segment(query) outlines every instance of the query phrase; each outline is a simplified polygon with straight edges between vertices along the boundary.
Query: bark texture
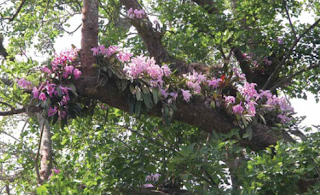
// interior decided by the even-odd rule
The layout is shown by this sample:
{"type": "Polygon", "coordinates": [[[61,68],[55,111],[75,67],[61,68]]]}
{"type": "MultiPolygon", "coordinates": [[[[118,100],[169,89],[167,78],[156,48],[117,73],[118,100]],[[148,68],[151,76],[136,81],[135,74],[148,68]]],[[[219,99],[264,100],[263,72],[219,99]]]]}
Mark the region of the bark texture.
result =
{"type": "Polygon", "coordinates": [[[96,63],[96,59],[92,54],[91,48],[98,46],[98,0],[85,0],[83,1],[82,18],[82,30],[81,49],[82,47],[81,54],[81,61],[83,69],[87,76],[90,76],[94,73],[89,71],[92,69],[88,68],[93,64],[96,63]]]}
{"type": "MultiPolygon", "coordinates": [[[[177,59],[172,56],[168,53],[166,49],[163,45],[161,40],[162,36],[162,34],[152,27],[152,24],[150,20],[146,17],[144,17],[143,20],[139,19],[138,20],[134,19],[130,20],[131,24],[135,27],[144,44],[148,51],[150,56],[154,58],[159,65],[163,63],[170,63],[170,67],[172,67],[172,69],[177,69],[177,74],[181,74],[186,73],[192,70],[192,69],[191,65],[186,63],[182,60],[177,59]]],[[[137,9],[142,9],[141,5],[139,4],[137,0],[120,0],[126,8],[128,11],[130,8],[137,9]]]]}
{"type": "MultiPolygon", "coordinates": [[[[37,118],[39,122],[40,130],[41,131],[42,131],[42,136],[40,146],[40,158],[41,156],[40,165],[40,177],[42,181],[42,182],[48,180],[49,177],[51,173],[52,167],[52,147],[51,138],[50,125],[48,121],[41,113],[37,113],[37,118]]],[[[41,136],[41,132],[40,133],[41,136]]]]}
{"type": "MultiPolygon", "coordinates": [[[[225,112],[224,109],[217,109],[213,110],[209,105],[209,100],[200,96],[194,96],[188,104],[182,100],[177,100],[177,106],[178,110],[174,113],[173,120],[177,120],[198,127],[202,130],[209,132],[215,131],[219,133],[230,133],[232,129],[238,129],[241,135],[245,133],[245,130],[240,128],[236,123],[236,119],[231,115],[225,112]]],[[[129,91],[119,92],[115,82],[110,79],[104,87],[98,85],[97,77],[91,77],[90,80],[80,80],[76,85],[80,95],[90,98],[98,99],[112,106],[125,111],[129,111],[128,96],[129,91]]],[[[271,145],[275,145],[277,141],[283,139],[288,142],[293,140],[290,135],[283,131],[278,132],[265,125],[256,123],[257,124],[251,124],[252,131],[253,131],[251,140],[244,139],[240,141],[243,146],[247,146],[255,150],[261,150],[271,145]]],[[[159,104],[156,108],[149,112],[150,115],[162,117],[161,108],[159,104]]]]}

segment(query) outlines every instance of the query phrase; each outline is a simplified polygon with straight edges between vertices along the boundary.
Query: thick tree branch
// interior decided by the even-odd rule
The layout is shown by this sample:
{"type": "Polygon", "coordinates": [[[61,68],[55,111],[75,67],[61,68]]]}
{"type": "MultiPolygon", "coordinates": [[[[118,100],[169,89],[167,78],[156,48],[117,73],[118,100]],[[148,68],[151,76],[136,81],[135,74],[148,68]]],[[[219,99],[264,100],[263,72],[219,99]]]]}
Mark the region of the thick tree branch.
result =
{"type": "MultiPolygon", "coordinates": [[[[154,29],[152,28],[152,24],[148,18],[147,17],[143,17],[143,19],[131,19],[131,24],[135,27],[138,32],[139,35],[143,41],[151,57],[155,57],[154,58],[158,64],[166,63],[170,63],[170,67],[177,70],[177,73],[180,74],[186,73],[191,71],[192,68],[190,64],[188,64],[181,60],[177,59],[170,55],[163,45],[161,41],[161,37],[162,35],[154,29]]],[[[131,8],[136,9],[142,9],[141,5],[139,4],[137,0],[120,0],[127,10],[131,8]]]]}
{"type": "MultiPolygon", "coordinates": [[[[215,131],[219,133],[230,133],[232,129],[238,129],[241,136],[245,133],[245,130],[237,126],[235,117],[226,113],[223,109],[217,109],[213,110],[210,106],[210,99],[200,96],[194,96],[188,104],[182,100],[177,100],[177,111],[174,113],[173,120],[181,121],[200,128],[202,130],[209,132],[215,131]]],[[[101,100],[109,105],[128,112],[129,111],[128,96],[129,91],[121,92],[120,94],[115,82],[109,79],[108,84],[103,87],[98,85],[97,77],[91,77],[89,81],[87,77],[87,79],[76,83],[77,90],[80,95],[87,97],[101,100]]],[[[271,145],[275,145],[279,139],[283,139],[286,141],[294,141],[287,133],[281,131],[277,132],[273,130],[269,127],[261,124],[252,124],[253,133],[252,140],[241,140],[241,144],[244,146],[248,146],[255,150],[260,150],[271,145]]],[[[148,113],[151,115],[161,117],[161,106],[159,105],[148,113]]]]}
{"type": "Polygon", "coordinates": [[[268,89],[270,86],[270,85],[274,80],[278,74],[280,70],[285,63],[285,61],[289,58],[293,51],[296,46],[299,42],[305,35],[319,24],[320,20],[319,18],[316,22],[315,22],[300,35],[294,42],[291,47],[287,52],[285,56],[281,61],[276,67],[272,74],[269,77],[267,81],[263,87],[262,90],[268,89]]]}
{"type": "MultiPolygon", "coordinates": [[[[2,34],[0,34],[0,56],[3,56],[4,60],[5,58],[6,60],[9,55],[6,50],[4,46],[3,45],[4,38],[2,34]]],[[[14,61],[14,58],[11,58],[8,60],[13,61],[14,61]]]]}
{"type": "Polygon", "coordinates": [[[235,47],[236,48],[232,48],[234,54],[236,58],[239,63],[240,67],[242,71],[246,76],[246,78],[248,82],[252,82],[253,78],[253,74],[251,68],[250,69],[250,64],[246,59],[244,55],[246,54],[242,53],[240,49],[235,47]]]}
{"type": "Polygon", "coordinates": [[[0,116],[9,116],[17,114],[25,113],[26,111],[26,107],[23,107],[23,108],[11,110],[9,111],[2,111],[0,112],[0,116]]]}
{"type": "Polygon", "coordinates": [[[3,41],[4,39],[3,35],[0,34],[0,56],[3,56],[5,60],[7,58],[8,54],[6,50],[3,45],[3,41]]]}

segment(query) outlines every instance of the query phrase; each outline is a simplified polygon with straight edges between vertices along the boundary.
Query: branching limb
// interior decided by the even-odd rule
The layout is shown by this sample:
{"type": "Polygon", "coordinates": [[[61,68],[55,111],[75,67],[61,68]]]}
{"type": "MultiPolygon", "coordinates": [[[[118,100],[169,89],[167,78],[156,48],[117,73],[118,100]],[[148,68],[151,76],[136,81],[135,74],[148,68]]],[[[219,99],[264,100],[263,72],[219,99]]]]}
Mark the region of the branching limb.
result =
{"type": "Polygon", "coordinates": [[[4,111],[0,112],[0,116],[9,116],[17,114],[25,113],[26,111],[26,107],[25,107],[18,109],[14,109],[10,111],[4,111]]]}
{"type": "Polygon", "coordinates": [[[11,108],[11,111],[16,109],[15,108],[15,107],[10,104],[6,102],[0,101],[0,104],[3,104],[11,108]]]}
{"type": "Polygon", "coordinates": [[[9,116],[17,114],[21,114],[27,112],[38,112],[42,109],[33,105],[29,105],[18,109],[14,108],[12,110],[8,111],[0,111],[0,116],[9,116]]]}
{"type": "Polygon", "coordinates": [[[22,0],[22,1],[19,6],[14,15],[10,17],[8,17],[0,18],[0,20],[9,20],[10,22],[14,20],[17,16],[21,10],[23,6],[26,1],[27,0],[22,0]]]}
{"type": "Polygon", "coordinates": [[[293,51],[296,46],[303,37],[319,24],[320,20],[320,19],[319,19],[315,22],[308,28],[295,40],[290,49],[286,54],[285,56],[281,61],[276,67],[272,74],[269,77],[267,81],[263,87],[262,90],[263,90],[267,89],[274,80],[282,67],[285,63],[285,61],[289,58],[293,51]]]}
{"type": "MultiPolygon", "coordinates": [[[[131,24],[135,27],[138,32],[138,33],[151,56],[156,60],[158,64],[166,63],[170,63],[172,68],[177,70],[177,74],[182,74],[191,71],[192,68],[190,64],[188,64],[181,60],[177,59],[169,54],[165,47],[163,45],[161,41],[162,35],[158,32],[153,29],[151,21],[150,21],[146,16],[141,19],[132,19],[130,20],[131,24]]],[[[137,0],[120,0],[123,5],[125,5],[125,6],[128,11],[130,8],[135,9],[142,9],[142,7],[138,2],[137,0]]]]}
{"type": "MultiPolygon", "coordinates": [[[[1,5],[6,4],[8,2],[12,0],[7,0],[1,3],[0,4],[1,5]]],[[[1,191],[0,190],[0,192],[1,192],[1,191]]]]}
{"type": "Polygon", "coordinates": [[[68,31],[63,28],[62,29],[63,31],[71,35],[77,31],[82,25],[81,23],[76,29],[72,31],[68,31]]]}
{"type": "Polygon", "coordinates": [[[242,71],[246,76],[248,82],[251,82],[253,78],[253,73],[250,67],[250,64],[246,59],[244,55],[246,55],[238,48],[234,47],[233,49],[232,47],[232,50],[234,54],[234,55],[239,63],[240,67],[242,71]]]}
{"type": "Polygon", "coordinates": [[[304,68],[293,74],[286,77],[287,78],[280,79],[280,81],[274,85],[274,86],[270,88],[270,91],[274,91],[275,90],[279,87],[280,87],[289,82],[295,77],[303,73],[304,72],[305,72],[312,69],[319,68],[320,66],[320,64],[318,64],[304,68]]]}
{"type": "Polygon", "coordinates": [[[287,16],[291,29],[294,36],[295,41],[297,39],[297,35],[292,22],[291,19],[288,8],[286,2],[286,0],[283,1],[287,16]]]}

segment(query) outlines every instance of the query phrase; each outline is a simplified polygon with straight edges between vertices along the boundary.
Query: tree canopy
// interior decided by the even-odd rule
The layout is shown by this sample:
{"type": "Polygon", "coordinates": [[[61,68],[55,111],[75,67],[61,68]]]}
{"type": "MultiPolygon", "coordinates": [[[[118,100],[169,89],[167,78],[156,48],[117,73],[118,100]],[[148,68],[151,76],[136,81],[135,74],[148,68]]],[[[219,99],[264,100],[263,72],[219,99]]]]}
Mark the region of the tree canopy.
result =
{"type": "Polygon", "coordinates": [[[317,125],[313,129],[299,125],[304,117],[296,117],[289,98],[306,98],[306,92],[313,94],[317,101],[320,82],[320,2],[311,0],[157,0],[3,0],[0,4],[0,82],[0,154],[0,193],[15,194],[250,194],[318,194],[320,187],[319,153],[320,139],[317,125]],[[58,38],[81,31],[81,44],[81,48],[70,45],[66,51],[56,52],[54,46],[58,38]],[[70,25],[70,19],[77,15],[82,15],[81,26],[70,25]],[[309,15],[311,21],[305,23],[300,21],[303,15],[309,15]],[[41,61],[35,60],[38,54],[48,59],[41,61]]]}

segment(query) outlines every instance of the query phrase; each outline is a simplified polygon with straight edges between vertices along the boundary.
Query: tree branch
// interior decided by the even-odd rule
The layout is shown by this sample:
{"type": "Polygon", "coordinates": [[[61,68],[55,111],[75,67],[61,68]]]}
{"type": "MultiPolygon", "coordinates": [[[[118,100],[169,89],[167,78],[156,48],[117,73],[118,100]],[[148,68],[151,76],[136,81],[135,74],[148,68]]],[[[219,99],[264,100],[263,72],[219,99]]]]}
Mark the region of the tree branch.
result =
{"type": "Polygon", "coordinates": [[[26,111],[26,107],[23,107],[23,108],[11,110],[12,111],[2,111],[0,112],[0,116],[9,116],[17,114],[25,113],[26,111]]]}
{"type": "MultiPolygon", "coordinates": [[[[177,109],[173,116],[173,120],[184,122],[197,127],[204,131],[211,132],[215,131],[218,133],[223,133],[227,134],[231,132],[232,129],[239,129],[239,134],[241,135],[245,134],[245,130],[236,125],[236,120],[235,116],[228,114],[222,109],[212,109],[209,103],[211,100],[202,96],[193,96],[190,102],[187,103],[181,99],[177,99],[177,109]]],[[[120,109],[129,112],[128,95],[127,91],[123,92],[119,91],[114,80],[109,79],[108,84],[103,86],[100,86],[97,80],[98,75],[94,77],[87,78],[84,80],[80,80],[76,83],[77,92],[82,96],[97,99],[109,105],[120,109]]],[[[253,135],[251,140],[244,139],[240,141],[242,146],[247,146],[255,150],[260,150],[271,145],[275,145],[279,139],[283,139],[286,141],[294,141],[286,132],[276,132],[269,127],[261,124],[252,124],[253,135]]],[[[160,117],[162,116],[160,104],[152,110],[147,114],[160,117]]]]}
{"type": "Polygon", "coordinates": [[[280,79],[280,81],[274,85],[274,86],[270,88],[270,91],[274,91],[275,90],[279,87],[280,87],[289,82],[295,77],[300,74],[302,74],[302,73],[315,68],[319,68],[320,66],[320,64],[315,64],[317,65],[310,66],[302,69],[295,73],[284,78],[280,79]]]}
{"type": "Polygon", "coordinates": [[[81,23],[76,29],[72,31],[68,31],[63,28],[62,29],[63,31],[71,35],[77,31],[82,25],[81,23]]]}
{"type": "Polygon", "coordinates": [[[10,21],[10,22],[14,20],[17,16],[21,10],[23,6],[26,1],[27,0],[22,0],[22,1],[19,6],[14,15],[10,17],[0,18],[0,20],[5,20],[6,19],[10,21]]]}
{"type": "Polygon", "coordinates": [[[99,7],[98,0],[85,0],[83,1],[82,18],[82,28],[81,49],[81,62],[84,69],[84,73],[89,76],[93,75],[94,73],[89,71],[93,70],[89,68],[92,66],[90,65],[96,64],[96,58],[92,54],[91,48],[98,46],[98,9],[99,7]]]}
{"type": "Polygon", "coordinates": [[[40,138],[38,150],[36,158],[36,163],[34,164],[38,164],[37,161],[38,163],[39,149],[40,151],[41,158],[40,165],[40,184],[44,181],[48,180],[49,177],[51,173],[52,167],[52,146],[51,139],[50,126],[48,120],[41,114],[43,113],[37,113],[37,117],[39,125],[42,126],[40,136],[40,138]]]}
{"type": "Polygon", "coordinates": [[[250,64],[246,59],[244,55],[244,53],[242,53],[242,51],[238,48],[234,47],[233,49],[232,47],[232,50],[236,58],[239,63],[240,67],[242,71],[246,76],[248,82],[251,82],[253,79],[253,73],[250,67],[250,64]]]}
{"type": "Polygon", "coordinates": [[[0,111],[0,116],[9,116],[17,114],[21,114],[27,112],[31,112],[33,113],[38,112],[42,109],[41,108],[33,105],[28,105],[18,109],[14,108],[9,111],[0,111]]]}
{"type": "MultiPolygon", "coordinates": [[[[184,61],[177,59],[169,54],[168,52],[163,45],[161,41],[162,36],[159,32],[152,28],[152,24],[149,19],[145,16],[141,19],[130,19],[131,24],[135,27],[138,32],[139,35],[143,41],[151,57],[153,57],[160,66],[163,63],[170,63],[170,67],[177,70],[177,74],[183,74],[191,71],[192,69],[191,65],[184,62],[184,61]]],[[[131,9],[129,8],[136,9],[142,9],[141,5],[139,4],[137,0],[120,0],[127,10],[131,9]]]]}
{"type": "Polygon", "coordinates": [[[316,27],[316,26],[320,21],[320,19],[317,20],[317,21],[308,28],[295,40],[290,49],[286,54],[284,58],[281,61],[276,67],[272,74],[269,77],[267,81],[263,87],[262,90],[266,90],[269,86],[274,80],[279,72],[281,68],[292,53],[292,52],[301,39],[311,30],[316,27]]]}
{"type": "Polygon", "coordinates": [[[219,12],[219,8],[218,10],[215,6],[215,2],[212,0],[191,0],[194,2],[203,8],[204,8],[205,11],[209,14],[218,14],[219,12]]]}
{"type": "Polygon", "coordinates": [[[0,104],[3,104],[11,108],[11,111],[15,109],[15,107],[10,104],[6,102],[0,101],[0,104]]]}
{"type": "MultiPolygon", "coordinates": [[[[6,50],[4,46],[3,47],[3,42],[4,38],[2,34],[0,34],[0,56],[3,56],[5,60],[6,58],[7,60],[8,55],[9,55],[6,50]]],[[[14,61],[14,58],[11,58],[8,60],[13,61],[14,61]]]]}
{"type": "MultiPolygon", "coordinates": [[[[240,137],[245,133],[245,129],[241,129],[237,124],[235,116],[226,113],[225,109],[217,109],[213,110],[210,106],[210,99],[202,96],[194,96],[190,102],[188,103],[180,99],[177,102],[177,110],[173,116],[173,120],[181,121],[197,127],[204,131],[211,132],[215,131],[218,133],[230,133],[232,129],[239,129],[240,137]]],[[[76,83],[75,83],[77,90],[81,96],[97,99],[112,106],[125,111],[129,111],[128,98],[128,91],[120,93],[114,80],[109,79],[107,85],[101,86],[98,82],[98,71],[88,63],[82,59],[81,60],[84,68],[93,73],[94,74],[89,75],[85,72],[84,77],[76,83]]],[[[151,56],[161,62],[173,62],[174,64],[180,72],[189,72],[191,66],[184,66],[187,64],[180,60],[177,60],[169,55],[161,43],[161,37],[158,36],[152,27],[152,23],[145,17],[141,19],[130,19],[131,23],[137,30],[139,35],[144,42],[151,56]]],[[[276,132],[269,127],[261,124],[252,124],[253,131],[251,140],[243,139],[239,141],[242,146],[251,148],[254,150],[260,150],[272,145],[276,145],[279,139],[283,139],[287,142],[294,140],[285,132],[276,132]]],[[[85,47],[82,47],[83,52],[86,51],[89,56],[93,57],[91,49],[92,47],[88,45],[92,36],[97,36],[94,31],[89,33],[85,32],[85,23],[90,22],[84,19],[82,41],[85,47]]],[[[142,8],[137,0],[119,0],[125,5],[126,9],[140,9],[142,8]]],[[[162,116],[160,103],[159,105],[149,112],[148,114],[160,117],[162,116]]],[[[84,13],[89,14],[91,13],[86,13],[87,9],[84,9],[84,13]]],[[[84,0],[89,2],[95,0],[84,0]]],[[[98,13],[96,13],[96,18],[98,18],[98,13]]],[[[94,9],[89,9],[89,11],[93,11],[94,9]]],[[[95,24],[91,24],[92,28],[95,24]]]]}
{"type": "Polygon", "coordinates": [[[286,0],[283,1],[287,16],[290,26],[292,30],[293,36],[294,34],[294,39],[296,40],[297,39],[297,35],[292,22],[291,19],[288,8],[286,2],[286,0]]]}

